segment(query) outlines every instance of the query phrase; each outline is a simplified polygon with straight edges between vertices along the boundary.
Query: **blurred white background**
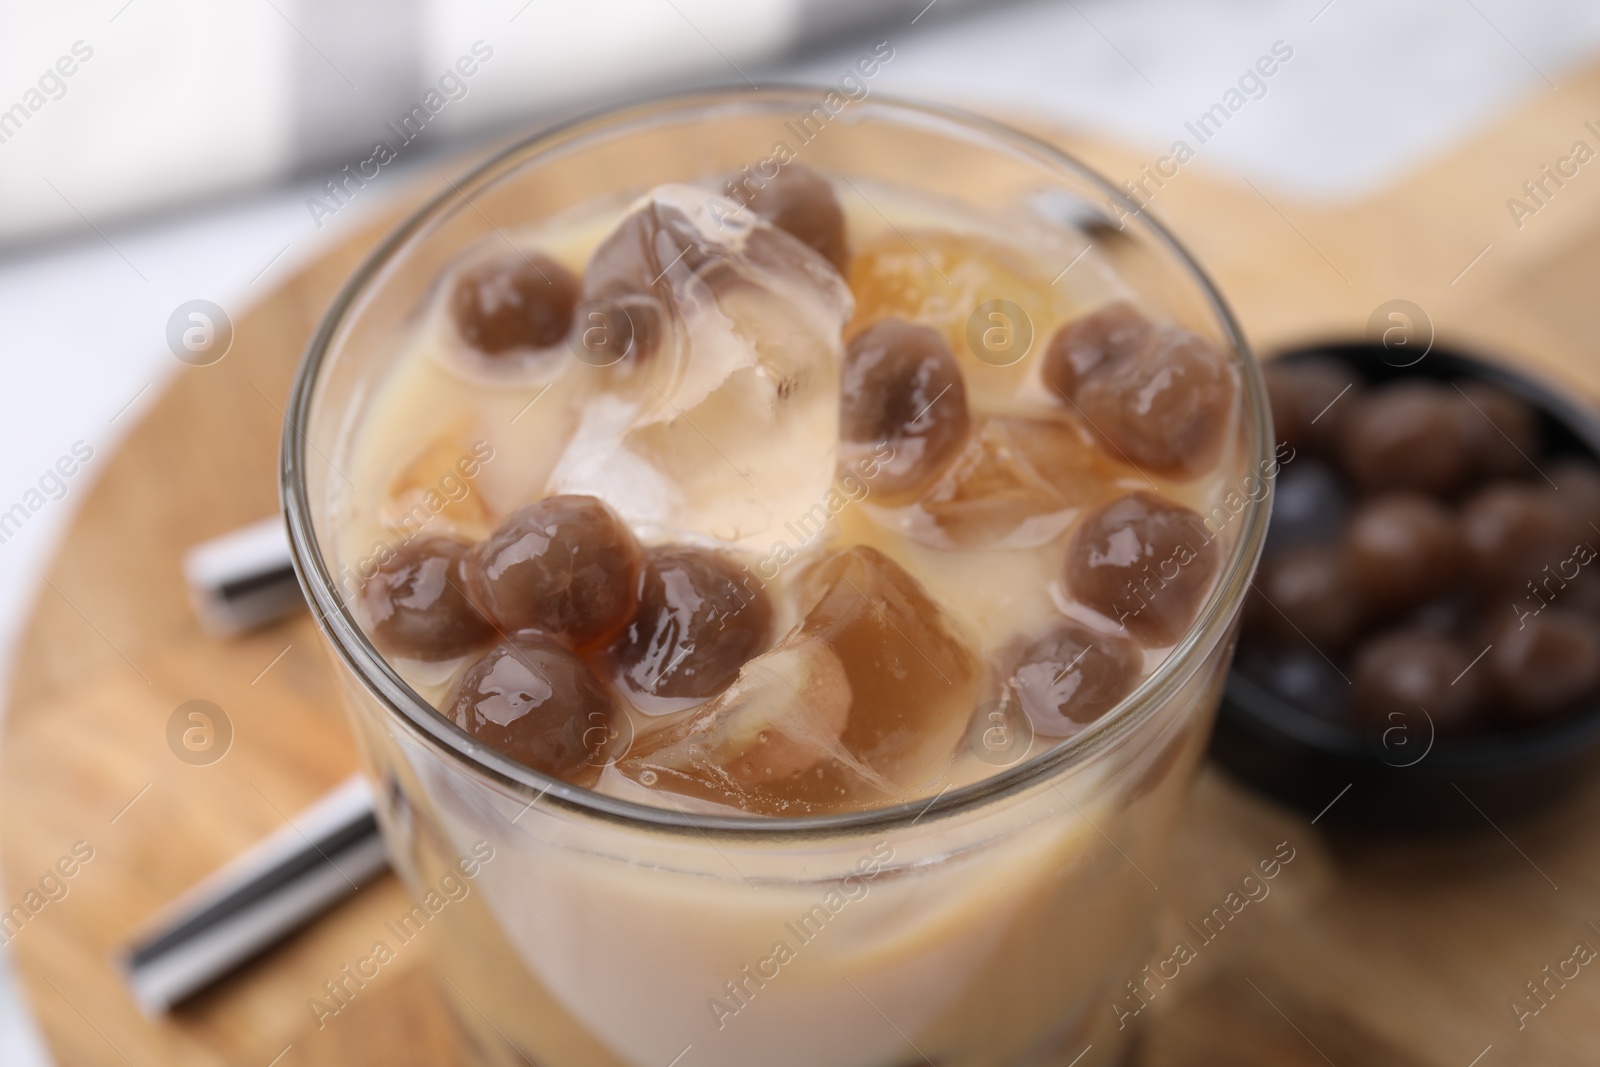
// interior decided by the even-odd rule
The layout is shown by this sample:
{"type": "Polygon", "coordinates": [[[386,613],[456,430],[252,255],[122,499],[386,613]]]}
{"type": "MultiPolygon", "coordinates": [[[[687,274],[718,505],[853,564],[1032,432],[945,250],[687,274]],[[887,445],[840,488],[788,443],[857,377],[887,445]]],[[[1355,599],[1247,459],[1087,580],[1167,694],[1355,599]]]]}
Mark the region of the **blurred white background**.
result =
{"type": "MultiPolygon", "coordinates": [[[[166,320],[178,303],[205,297],[238,316],[290,273],[424,181],[428,161],[473,142],[630,95],[689,84],[832,80],[866,45],[888,39],[896,51],[872,89],[1011,113],[1034,112],[1161,152],[1278,40],[1293,48],[1293,57],[1195,162],[1301,198],[1358,198],[1442,152],[1529,94],[1550,91],[1600,51],[1600,7],[1591,0],[1051,0],[997,4],[971,0],[485,0],[135,0],[50,4],[0,5],[0,381],[0,512],[19,500],[77,440],[106,457],[173,374],[189,372],[165,347],[166,320]],[[305,201],[332,172],[369,154],[375,140],[479,41],[492,50],[415,141],[346,207],[317,225],[305,201]]],[[[53,545],[101,463],[92,461],[60,500],[50,500],[0,544],[0,649],[10,650],[53,545]]],[[[6,981],[0,977],[0,1063],[24,1067],[46,1062],[6,981]]]]}

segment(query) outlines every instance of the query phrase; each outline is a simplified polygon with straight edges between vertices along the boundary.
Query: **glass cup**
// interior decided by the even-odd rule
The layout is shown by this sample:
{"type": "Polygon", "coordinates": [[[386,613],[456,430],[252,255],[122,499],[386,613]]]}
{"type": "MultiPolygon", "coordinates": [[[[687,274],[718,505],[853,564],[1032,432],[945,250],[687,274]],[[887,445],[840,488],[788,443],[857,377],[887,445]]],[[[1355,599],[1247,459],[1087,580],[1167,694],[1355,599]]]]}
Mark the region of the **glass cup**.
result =
{"type": "Polygon", "coordinates": [[[1259,371],[1219,294],[1170,235],[1105,182],[1054,148],[992,122],[942,109],[800,88],[697,94],[611,112],[529,138],[452,184],[390,236],[342,290],[312,341],[295,386],[282,445],[282,490],[297,571],[333,653],[393,864],[418,904],[381,931],[385,951],[396,956],[426,927],[430,954],[475,1062],[570,1067],[761,1065],[768,1067],[995,1067],[1115,1063],[1126,1035],[1114,1006],[1147,961],[1164,855],[1208,735],[1270,507],[1270,425],[1259,371]],[[376,651],[351,611],[351,582],[331,554],[348,495],[341,465],[360,415],[401,349],[397,339],[445,268],[473,243],[606,197],[624,203],[660,182],[699,180],[771,156],[780,141],[811,166],[859,185],[910,189],[1011,227],[1054,227],[1079,236],[1083,269],[1109,269],[1167,318],[1207,337],[1236,363],[1243,388],[1226,462],[1243,504],[1205,516],[1225,542],[1218,579],[1194,626],[1147,681],[1093,726],[1041,753],[990,756],[994,775],[911,804],[841,815],[785,819],[693,814],[588,792],[517,764],[441,718],[376,651]]]}

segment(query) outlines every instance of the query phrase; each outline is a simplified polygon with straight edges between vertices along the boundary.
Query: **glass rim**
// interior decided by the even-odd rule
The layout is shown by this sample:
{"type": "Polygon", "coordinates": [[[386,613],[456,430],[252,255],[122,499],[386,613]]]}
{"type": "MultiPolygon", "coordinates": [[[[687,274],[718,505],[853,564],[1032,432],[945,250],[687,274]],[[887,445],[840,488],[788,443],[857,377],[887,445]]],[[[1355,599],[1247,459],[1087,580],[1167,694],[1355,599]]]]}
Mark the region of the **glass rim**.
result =
{"type": "MultiPolygon", "coordinates": [[[[369,641],[335,582],[313,528],[305,469],[308,443],[305,433],[325,363],[349,313],[373,281],[423,228],[459,201],[471,206],[470,194],[548,153],[643,122],[696,116],[721,105],[764,109],[815,100],[828,86],[788,83],[759,89],[729,88],[656,95],[645,101],[602,108],[532,133],[478,163],[411,212],[368,255],[342,286],[317,325],[295,375],[281,437],[279,487],[295,571],[318,626],[338,657],[382,707],[466,771],[529,798],[529,804],[547,802],[572,814],[645,829],[755,842],[850,835],[936,821],[985,806],[1038,785],[1114,744],[1148,720],[1201,665],[1220,627],[1232,621],[1234,604],[1243,599],[1264,540],[1274,486],[1270,478],[1261,499],[1249,496],[1239,537],[1195,622],[1151,675],[1090,727],[1044,751],[969,784],[900,804],[840,814],[776,817],[703,813],[639,803],[575,786],[510,759],[453,724],[411,688],[369,641]]],[[[1125,211],[1123,229],[1135,224],[1182,267],[1203,294],[1227,345],[1239,357],[1247,453],[1253,469],[1263,468],[1272,453],[1270,416],[1259,366],[1230,308],[1202,267],[1162,224],[1105,178],[1064,150],[1001,122],[959,109],[876,94],[852,106],[976,135],[1093,186],[1125,211]]]]}

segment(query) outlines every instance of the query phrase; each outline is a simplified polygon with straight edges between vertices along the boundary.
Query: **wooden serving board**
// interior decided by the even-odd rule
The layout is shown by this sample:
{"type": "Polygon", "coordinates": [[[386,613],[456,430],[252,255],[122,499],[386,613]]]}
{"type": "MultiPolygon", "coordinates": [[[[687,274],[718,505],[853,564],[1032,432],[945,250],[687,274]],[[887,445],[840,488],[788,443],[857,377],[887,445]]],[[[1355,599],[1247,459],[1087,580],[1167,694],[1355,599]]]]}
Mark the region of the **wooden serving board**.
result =
{"type": "MultiPolygon", "coordinates": [[[[338,1017],[319,1030],[306,1004],[326,979],[365,952],[383,921],[410,906],[388,876],[251,967],[165,1020],[141,1019],[108,961],[108,953],[163,903],[282,822],[353,769],[356,756],[317,634],[307,617],[231,642],[201,634],[184,600],[178,562],[185,546],[274,512],[277,440],[291,375],[314,325],[336,288],[393,219],[340,245],[238,320],[232,351],[217,365],[185,369],[119,450],[91,461],[94,483],[48,572],[17,657],[0,753],[0,850],[5,908],[42,904],[9,936],[24,991],[59,1062],[71,1065],[460,1064],[446,1010],[426,972],[426,944],[385,968],[338,1017]],[[209,767],[181,763],[166,746],[167,719],[179,704],[201,697],[222,707],[235,727],[229,754],[209,767]],[[53,894],[29,896],[75,847],[93,852],[53,894]]],[[[1208,769],[1160,889],[1164,945],[1186,940],[1196,953],[1129,1024],[1139,1032],[1135,1063],[1151,1067],[1397,1064],[1418,1067],[1593,1064],[1600,1056],[1600,967],[1585,967],[1520,1028],[1508,1002],[1566,960],[1580,941],[1600,949],[1600,780],[1537,820],[1457,840],[1339,841],[1208,769]],[[1295,859],[1210,942],[1189,931],[1285,841],[1295,859]]],[[[1504,202],[1545,163],[1565,154],[1600,108],[1600,69],[1526,105],[1468,145],[1366,202],[1316,209],[1187,167],[1152,202],[1221,285],[1260,352],[1311,339],[1363,336],[1374,309],[1395,298],[1421,305],[1444,340],[1504,356],[1593,398],[1600,397],[1600,173],[1582,172],[1518,231],[1504,202]]],[[[1054,138],[1110,176],[1137,176],[1142,156],[1060,134],[1054,138]]]]}

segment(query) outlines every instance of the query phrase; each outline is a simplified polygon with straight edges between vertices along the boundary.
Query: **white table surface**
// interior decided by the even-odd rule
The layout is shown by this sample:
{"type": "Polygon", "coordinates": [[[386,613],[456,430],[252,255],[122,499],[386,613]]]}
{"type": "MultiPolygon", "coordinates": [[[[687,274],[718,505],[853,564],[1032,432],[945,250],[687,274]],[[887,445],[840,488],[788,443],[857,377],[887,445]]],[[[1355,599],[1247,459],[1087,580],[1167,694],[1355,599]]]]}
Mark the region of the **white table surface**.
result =
{"type": "MultiPolygon", "coordinates": [[[[1356,197],[1438,154],[1529,94],[1548,90],[1600,51],[1600,6],[1587,0],[1408,0],[1403,6],[1382,0],[1210,0],[1040,0],[983,12],[941,12],[937,1],[920,16],[862,40],[891,39],[897,54],[873,87],[880,91],[1050,114],[1161,152],[1277,40],[1288,42],[1295,56],[1206,148],[1193,165],[1243,175],[1261,186],[1303,197],[1356,197]]],[[[0,352],[0,511],[17,501],[75,441],[87,441],[103,461],[173,374],[189,372],[165,348],[167,316],[183,301],[202,296],[238,313],[417,179],[415,164],[317,230],[303,205],[310,186],[277,187],[138,225],[83,226],[50,244],[0,252],[0,318],[7,338],[0,352]]],[[[0,548],[0,678],[50,552],[98,468],[93,460],[61,499],[49,502],[0,548]]],[[[27,1067],[46,1061],[0,966],[0,1063],[27,1067]]],[[[845,43],[803,62],[746,69],[753,78],[833,80],[862,49],[862,43],[845,43]]],[[[12,92],[10,71],[0,71],[0,99],[12,92]]]]}

